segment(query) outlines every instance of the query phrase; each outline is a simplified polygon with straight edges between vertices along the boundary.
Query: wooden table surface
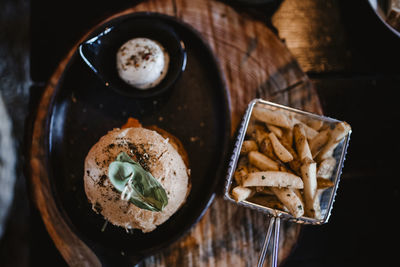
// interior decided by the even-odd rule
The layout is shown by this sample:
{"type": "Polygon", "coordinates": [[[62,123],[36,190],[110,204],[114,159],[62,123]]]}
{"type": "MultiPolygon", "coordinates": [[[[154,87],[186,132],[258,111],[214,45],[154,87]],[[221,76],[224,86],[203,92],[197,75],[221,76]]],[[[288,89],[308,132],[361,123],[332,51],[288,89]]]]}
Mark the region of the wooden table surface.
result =
{"type": "MultiPolygon", "coordinates": [[[[157,12],[176,17],[197,30],[209,45],[217,58],[229,91],[233,137],[249,102],[257,97],[293,107],[321,114],[321,108],[318,97],[311,83],[281,40],[263,23],[235,10],[223,3],[212,0],[183,0],[168,2],[157,0],[149,0],[112,15],[107,20],[134,12],[157,12]],[[291,86],[300,82],[299,86],[291,86]]],[[[256,265],[269,220],[266,215],[253,211],[246,210],[224,200],[221,195],[223,182],[221,182],[216,199],[204,216],[186,235],[163,251],[145,259],[143,265],[164,266],[179,265],[188,266],[252,266],[256,265]]],[[[56,85],[70,57],[76,50],[78,45],[86,37],[82,37],[72,48],[56,69],[46,85],[33,124],[32,141],[29,155],[31,180],[33,199],[41,214],[46,227],[55,244],[68,264],[73,265],[78,264],[96,266],[98,261],[88,247],[74,235],[62,218],[51,195],[51,188],[46,174],[45,132],[44,132],[49,103],[56,89],[56,85]]],[[[288,257],[297,241],[300,230],[300,225],[284,222],[281,228],[279,258],[281,262],[288,257]]],[[[216,177],[223,181],[225,176],[216,177]]]]}
{"type": "MultiPolygon", "coordinates": [[[[375,266],[395,261],[397,246],[390,245],[387,238],[398,236],[396,222],[392,220],[400,199],[400,189],[397,171],[397,155],[393,152],[398,150],[396,123],[400,118],[400,113],[395,95],[400,87],[400,39],[396,37],[377,19],[366,1],[349,1],[287,0],[282,2],[271,18],[265,18],[266,24],[275,26],[278,36],[284,39],[288,48],[311,79],[317,91],[325,114],[348,121],[354,128],[341,183],[330,222],[322,227],[303,227],[296,248],[282,266],[375,266]]],[[[58,3],[50,1],[32,1],[31,34],[38,36],[39,44],[32,48],[31,66],[37,66],[38,62],[43,61],[43,68],[31,68],[31,76],[35,84],[31,87],[30,102],[34,108],[43,84],[74,42],[80,38],[88,29],[108,16],[132,5],[130,1],[114,1],[113,5],[106,4],[80,3],[81,9],[75,9],[79,2],[65,1],[58,3]],[[54,57],[42,58],[37,51],[56,50],[54,57]],[[54,28],[68,31],[69,35],[58,35],[54,28]],[[52,22],[55,27],[42,27],[52,22]],[[64,16],[59,10],[69,10],[64,16]],[[75,20],[69,23],[73,11],[75,20]],[[56,12],[47,12],[42,10],[52,10],[56,12]]],[[[21,174],[15,191],[20,195],[13,208],[6,233],[0,243],[1,266],[66,265],[46,232],[37,210],[29,207],[23,176],[21,174]]],[[[22,114],[28,115],[30,109],[26,93],[16,97],[9,93],[5,98],[10,110],[16,110],[17,105],[22,114]]],[[[6,38],[13,44],[25,43],[20,51],[27,51],[26,41],[28,37],[26,16],[21,16],[22,23],[7,23],[11,29],[20,29],[21,38],[6,38]]],[[[7,1],[2,3],[17,7],[21,14],[29,15],[29,7],[26,1],[7,1]]],[[[269,8],[246,9],[253,17],[269,13],[269,8]]],[[[20,131],[24,131],[19,115],[11,112],[15,127],[20,131]]],[[[145,266],[155,266],[165,259],[155,257],[146,261],[145,266]]],[[[171,250],[169,254],[184,258],[180,250],[171,250]]],[[[20,85],[24,79],[23,75],[14,78],[20,85]]],[[[251,244],[242,244],[249,249],[260,249],[251,244]]],[[[16,135],[20,143],[24,135],[20,133],[16,135]]],[[[20,64],[14,68],[21,72],[23,68],[20,64]]],[[[8,74],[1,70],[0,77],[8,74]]],[[[11,90],[2,86],[2,91],[11,90]]],[[[20,58],[13,52],[12,57],[20,58]]],[[[6,40],[0,35],[1,41],[6,40]]]]}

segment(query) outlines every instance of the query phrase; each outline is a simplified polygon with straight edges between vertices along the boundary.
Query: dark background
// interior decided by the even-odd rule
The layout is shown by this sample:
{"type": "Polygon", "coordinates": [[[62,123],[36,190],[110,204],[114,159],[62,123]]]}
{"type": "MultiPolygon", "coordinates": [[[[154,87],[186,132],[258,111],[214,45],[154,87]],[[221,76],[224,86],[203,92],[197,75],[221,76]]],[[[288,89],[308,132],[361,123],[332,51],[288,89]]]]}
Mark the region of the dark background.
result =
{"type": "MultiPolygon", "coordinates": [[[[399,232],[396,219],[400,204],[399,145],[399,132],[400,112],[399,108],[400,76],[400,38],[393,33],[377,18],[366,0],[347,1],[343,0],[286,0],[273,2],[257,8],[237,7],[243,11],[262,19],[276,31],[278,36],[283,39],[303,69],[313,81],[319,95],[325,115],[349,122],[353,129],[347,158],[332,215],[328,224],[321,226],[304,226],[298,244],[283,266],[374,266],[397,265],[397,256],[399,232]]],[[[10,41],[17,43],[30,41],[30,48],[26,43],[20,47],[25,52],[30,49],[30,74],[32,81],[30,89],[30,101],[20,110],[22,114],[31,115],[43,87],[59,62],[77,40],[93,26],[111,14],[131,6],[135,1],[116,0],[112,1],[79,1],[19,0],[14,2],[6,0],[0,4],[0,8],[8,5],[20,11],[13,20],[14,24],[7,26],[15,28],[1,37],[8,40],[14,34],[20,37],[10,41]]],[[[16,188],[17,200],[13,205],[5,234],[0,242],[0,266],[33,266],[40,265],[61,266],[65,264],[45,230],[39,214],[28,202],[24,178],[20,175],[16,188]]],[[[21,141],[23,125],[17,115],[13,114],[14,123],[19,131],[16,135],[21,141]]],[[[14,106],[13,98],[8,98],[8,106],[14,106]]],[[[18,150],[23,153],[23,145],[20,141],[18,150]]],[[[25,76],[21,74],[15,78],[23,81],[25,76]]]]}

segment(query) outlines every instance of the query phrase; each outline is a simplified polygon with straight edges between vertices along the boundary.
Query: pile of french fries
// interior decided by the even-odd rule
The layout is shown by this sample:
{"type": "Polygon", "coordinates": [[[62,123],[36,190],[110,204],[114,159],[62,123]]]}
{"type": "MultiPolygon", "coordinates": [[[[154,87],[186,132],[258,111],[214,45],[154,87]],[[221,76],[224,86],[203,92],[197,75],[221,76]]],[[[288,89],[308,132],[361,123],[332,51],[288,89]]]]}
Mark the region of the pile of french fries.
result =
{"type": "Polygon", "coordinates": [[[234,177],[237,185],[232,189],[232,195],[237,202],[246,200],[258,202],[270,208],[286,211],[297,218],[303,216],[321,219],[320,197],[324,189],[334,186],[331,178],[336,166],[336,161],[333,155],[335,149],[352,128],[346,122],[330,123],[297,114],[287,113],[279,109],[274,110],[257,104],[253,109],[252,115],[246,133],[246,137],[243,143],[234,177]]]}

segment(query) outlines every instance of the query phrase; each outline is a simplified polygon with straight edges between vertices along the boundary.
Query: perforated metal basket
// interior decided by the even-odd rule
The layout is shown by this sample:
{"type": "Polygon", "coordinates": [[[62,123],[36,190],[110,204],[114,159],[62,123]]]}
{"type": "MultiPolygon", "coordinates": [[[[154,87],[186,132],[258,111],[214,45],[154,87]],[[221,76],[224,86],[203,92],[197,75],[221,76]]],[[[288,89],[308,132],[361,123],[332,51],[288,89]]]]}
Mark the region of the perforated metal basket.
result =
{"type": "Polygon", "coordinates": [[[286,211],[269,207],[247,200],[236,202],[231,193],[236,182],[233,179],[240,155],[241,149],[252,114],[254,108],[257,107],[273,110],[279,110],[289,115],[294,115],[298,118],[304,117],[316,120],[321,120],[325,123],[333,125],[341,121],[335,119],[307,112],[259,99],[255,99],[249,104],[245,113],[238,133],[229,165],[226,180],[224,198],[236,204],[268,214],[272,217],[269,223],[267,234],[260,257],[259,266],[262,266],[265,258],[265,253],[269,243],[273,231],[274,237],[272,261],[272,266],[277,266],[277,258],[279,234],[280,223],[280,219],[284,219],[295,223],[316,225],[320,225],[328,222],[331,213],[343,166],[350,138],[351,130],[348,133],[340,142],[334,151],[333,156],[336,160],[336,164],[330,180],[334,183],[334,186],[326,189],[320,196],[321,216],[318,218],[312,218],[304,216],[296,218],[286,211]]]}

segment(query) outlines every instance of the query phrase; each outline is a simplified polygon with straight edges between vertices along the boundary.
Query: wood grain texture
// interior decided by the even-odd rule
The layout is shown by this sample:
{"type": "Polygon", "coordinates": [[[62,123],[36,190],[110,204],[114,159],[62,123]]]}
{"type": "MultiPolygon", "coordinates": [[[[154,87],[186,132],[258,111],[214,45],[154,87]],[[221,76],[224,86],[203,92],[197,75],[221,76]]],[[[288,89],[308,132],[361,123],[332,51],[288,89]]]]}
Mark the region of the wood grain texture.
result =
{"type": "MultiPolygon", "coordinates": [[[[211,0],[152,0],[147,1],[107,19],[132,12],[143,11],[159,12],[177,17],[195,28],[210,45],[218,59],[229,89],[232,112],[232,133],[233,135],[249,102],[257,96],[268,100],[321,114],[320,102],[310,82],[282,42],[260,21],[255,20],[245,14],[241,14],[224,4],[211,0]],[[298,86],[286,88],[300,82],[298,86]]],[[[214,202],[199,223],[187,234],[162,252],[144,260],[144,266],[255,266],[257,262],[269,220],[267,216],[235,205],[224,200],[218,195],[214,202]]],[[[56,70],[48,84],[43,95],[34,125],[30,160],[33,194],[36,204],[40,211],[48,231],[67,263],[73,266],[100,266],[97,258],[83,242],[78,239],[64,221],[51,196],[49,182],[47,178],[44,154],[44,127],[50,100],[58,80],[67,63],[77,46],[78,41],[56,70]]],[[[299,235],[300,226],[282,222],[279,259],[280,263],[289,255],[299,235]]]]}

